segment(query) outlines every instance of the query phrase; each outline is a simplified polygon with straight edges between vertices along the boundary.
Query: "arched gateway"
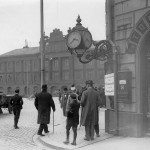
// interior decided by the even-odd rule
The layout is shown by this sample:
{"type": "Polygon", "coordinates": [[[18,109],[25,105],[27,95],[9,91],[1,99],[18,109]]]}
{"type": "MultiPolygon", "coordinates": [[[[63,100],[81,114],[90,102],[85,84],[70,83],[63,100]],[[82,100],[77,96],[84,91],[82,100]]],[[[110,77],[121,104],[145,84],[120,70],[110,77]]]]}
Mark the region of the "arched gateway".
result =
{"type": "Polygon", "coordinates": [[[141,118],[140,129],[141,130],[139,134],[141,135],[145,135],[150,133],[150,11],[149,11],[145,14],[144,14],[136,24],[130,35],[129,39],[128,40],[128,47],[126,51],[127,53],[134,54],[135,56],[135,68],[136,80],[135,78],[136,83],[137,87],[136,85],[136,95],[138,103],[137,112],[143,115],[139,118],[141,118]],[[143,120],[143,124],[142,122],[143,120]]]}

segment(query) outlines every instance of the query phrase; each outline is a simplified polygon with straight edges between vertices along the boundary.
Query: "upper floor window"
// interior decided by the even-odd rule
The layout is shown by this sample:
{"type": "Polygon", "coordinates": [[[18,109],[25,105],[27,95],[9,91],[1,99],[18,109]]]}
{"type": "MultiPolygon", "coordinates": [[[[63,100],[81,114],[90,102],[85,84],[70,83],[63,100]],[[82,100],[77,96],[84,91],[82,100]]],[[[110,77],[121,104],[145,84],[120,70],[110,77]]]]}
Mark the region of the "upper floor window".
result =
{"type": "Polygon", "coordinates": [[[21,72],[22,66],[22,65],[21,61],[16,61],[15,64],[15,72],[21,72]]]}
{"type": "Polygon", "coordinates": [[[52,70],[58,70],[59,68],[59,66],[58,59],[53,59],[52,62],[52,70]]]}
{"type": "Polygon", "coordinates": [[[12,72],[13,70],[13,62],[7,62],[7,72],[12,72]]]}
{"type": "Polygon", "coordinates": [[[69,59],[67,58],[63,58],[62,61],[62,68],[65,69],[69,69],[69,59]]]}

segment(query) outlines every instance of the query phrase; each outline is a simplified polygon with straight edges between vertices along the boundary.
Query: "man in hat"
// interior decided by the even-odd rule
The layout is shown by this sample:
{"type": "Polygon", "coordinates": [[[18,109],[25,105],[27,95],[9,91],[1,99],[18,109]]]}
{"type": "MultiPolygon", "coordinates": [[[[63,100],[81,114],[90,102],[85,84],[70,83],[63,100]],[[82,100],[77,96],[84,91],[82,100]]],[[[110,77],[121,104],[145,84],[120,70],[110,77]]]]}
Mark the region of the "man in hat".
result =
{"type": "Polygon", "coordinates": [[[67,87],[64,87],[64,89],[61,100],[61,107],[63,111],[63,114],[66,118],[66,109],[67,101],[69,96],[68,89],[67,87]]]}
{"type": "Polygon", "coordinates": [[[11,106],[12,105],[14,116],[14,127],[15,129],[19,129],[18,124],[19,119],[21,110],[22,109],[23,101],[22,97],[19,95],[19,89],[16,89],[15,92],[15,94],[12,98],[10,102],[11,106]]]}
{"type": "Polygon", "coordinates": [[[93,85],[93,81],[91,80],[87,81],[86,82],[87,90],[83,92],[81,99],[82,112],[81,116],[81,120],[80,122],[82,126],[85,126],[85,140],[90,141],[90,140],[94,140],[94,128],[96,124],[97,126],[98,119],[97,121],[98,117],[97,110],[98,106],[100,106],[100,97],[98,92],[94,89],[93,85]]]}
{"type": "Polygon", "coordinates": [[[55,110],[55,104],[54,102],[51,94],[47,92],[47,86],[48,85],[44,84],[42,86],[42,92],[41,92],[36,95],[35,102],[34,101],[35,106],[38,111],[38,118],[37,123],[40,124],[38,131],[38,133],[37,134],[41,136],[45,136],[43,133],[42,135],[43,129],[45,133],[49,133],[47,124],[51,123],[50,122],[50,120],[51,106],[54,112],[55,110]]]}

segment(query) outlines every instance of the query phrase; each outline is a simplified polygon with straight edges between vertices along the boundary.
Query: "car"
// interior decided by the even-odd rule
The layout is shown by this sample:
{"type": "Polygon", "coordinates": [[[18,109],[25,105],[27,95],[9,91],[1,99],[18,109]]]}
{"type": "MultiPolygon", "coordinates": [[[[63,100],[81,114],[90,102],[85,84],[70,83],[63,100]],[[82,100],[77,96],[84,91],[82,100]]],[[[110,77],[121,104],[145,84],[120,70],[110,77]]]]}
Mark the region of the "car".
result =
{"type": "Polygon", "coordinates": [[[0,109],[3,108],[7,108],[9,113],[11,114],[12,112],[12,107],[10,103],[11,99],[13,96],[14,95],[7,95],[1,92],[0,93],[0,109]]]}

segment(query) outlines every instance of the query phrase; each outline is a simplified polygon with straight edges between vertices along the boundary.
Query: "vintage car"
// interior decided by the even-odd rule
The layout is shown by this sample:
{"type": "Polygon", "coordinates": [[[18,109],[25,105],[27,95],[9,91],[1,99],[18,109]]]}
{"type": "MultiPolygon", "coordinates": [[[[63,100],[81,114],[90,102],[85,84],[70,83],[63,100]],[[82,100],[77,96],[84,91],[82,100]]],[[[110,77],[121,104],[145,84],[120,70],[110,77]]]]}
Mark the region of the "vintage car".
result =
{"type": "Polygon", "coordinates": [[[13,95],[7,95],[1,92],[0,93],[0,107],[1,111],[2,111],[1,107],[2,108],[8,109],[8,111],[11,115],[12,111],[12,107],[10,103],[10,101],[13,95]]]}

